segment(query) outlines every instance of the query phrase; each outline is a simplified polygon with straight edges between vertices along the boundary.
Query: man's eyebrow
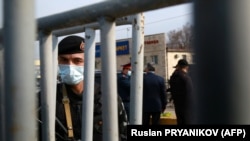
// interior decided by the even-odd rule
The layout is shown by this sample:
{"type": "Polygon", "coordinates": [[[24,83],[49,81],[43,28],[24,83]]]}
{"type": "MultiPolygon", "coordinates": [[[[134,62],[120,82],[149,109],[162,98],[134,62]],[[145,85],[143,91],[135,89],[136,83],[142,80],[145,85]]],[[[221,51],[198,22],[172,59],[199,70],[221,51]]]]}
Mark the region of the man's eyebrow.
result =
{"type": "Polygon", "coordinates": [[[72,59],[79,59],[84,60],[84,58],[79,57],[75,57],[72,59]]]}
{"type": "Polygon", "coordinates": [[[67,57],[62,56],[58,56],[58,58],[63,59],[67,59],[67,57]]]}

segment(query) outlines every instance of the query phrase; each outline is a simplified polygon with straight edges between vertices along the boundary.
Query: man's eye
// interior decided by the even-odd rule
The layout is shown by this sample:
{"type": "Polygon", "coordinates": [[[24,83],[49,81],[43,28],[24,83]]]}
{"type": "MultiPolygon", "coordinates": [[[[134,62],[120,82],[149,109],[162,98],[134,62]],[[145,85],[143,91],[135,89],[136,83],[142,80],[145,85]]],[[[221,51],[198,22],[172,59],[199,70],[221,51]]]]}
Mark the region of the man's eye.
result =
{"type": "Polygon", "coordinates": [[[75,63],[82,63],[84,61],[81,59],[77,59],[76,58],[75,63]]]}
{"type": "Polygon", "coordinates": [[[62,62],[67,62],[68,60],[64,58],[60,58],[59,61],[62,62]]]}

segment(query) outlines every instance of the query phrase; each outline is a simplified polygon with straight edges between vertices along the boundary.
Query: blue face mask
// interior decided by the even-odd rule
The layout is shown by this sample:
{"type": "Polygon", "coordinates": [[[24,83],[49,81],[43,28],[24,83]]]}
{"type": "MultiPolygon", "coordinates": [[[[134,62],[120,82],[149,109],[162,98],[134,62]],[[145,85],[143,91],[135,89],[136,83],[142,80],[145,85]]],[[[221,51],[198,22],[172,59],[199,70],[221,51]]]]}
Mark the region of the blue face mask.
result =
{"type": "Polygon", "coordinates": [[[131,71],[129,70],[127,74],[129,76],[131,76],[131,71]]]}
{"type": "Polygon", "coordinates": [[[65,84],[73,85],[77,84],[83,80],[84,80],[84,76],[83,75],[84,71],[84,67],[82,66],[66,65],[59,65],[59,74],[61,78],[62,82],[67,83],[65,84]]]}

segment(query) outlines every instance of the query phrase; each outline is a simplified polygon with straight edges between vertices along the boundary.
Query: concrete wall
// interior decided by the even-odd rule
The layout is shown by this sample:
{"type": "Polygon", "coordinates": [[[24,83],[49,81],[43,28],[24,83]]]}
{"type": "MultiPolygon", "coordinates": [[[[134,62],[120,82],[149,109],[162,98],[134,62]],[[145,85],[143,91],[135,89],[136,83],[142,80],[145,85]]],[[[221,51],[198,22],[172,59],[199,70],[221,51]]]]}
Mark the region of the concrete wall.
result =
{"type": "Polygon", "coordinates": [[[159,34],[157,34],[146,36],[145,37],[145,42],[144,57],[144,61],[145,65],[148,63],[152,63],[156,70],[155,73],[165,78],[166,78],[166,41],[165,34],[163,33],[159,34]],[[157,56],[158,60],[158,62],[156,65],[153,61],[151,57],[153,56],[157,56]]]}

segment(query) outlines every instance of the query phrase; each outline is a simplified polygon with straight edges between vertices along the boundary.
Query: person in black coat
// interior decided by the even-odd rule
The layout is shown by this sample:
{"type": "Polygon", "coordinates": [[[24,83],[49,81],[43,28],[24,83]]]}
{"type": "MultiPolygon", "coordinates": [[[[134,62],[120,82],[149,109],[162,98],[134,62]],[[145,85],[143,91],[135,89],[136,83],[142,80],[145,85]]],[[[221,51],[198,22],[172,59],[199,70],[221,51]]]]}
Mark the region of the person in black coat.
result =
{"type": "MultiPolygon", "coordinates": [[[[56,99],[56,123],[55,128],[56,136],[56,141],[77,141],[81,140],[82,122],[82,98],[84,90],[84,38],[79,36],[71,35],[73,36],[68,36],[61,40],[58,45],[58,58],[59,74],[61,81],[57,84],[56,99]]],[[[94,102],[93,125],[93,141],[102,141],[103,137],[103,133],[102,104],[102,96],[100,83],[96,82],[94,88],[94,102]]],[[[125,110],[122,102],[119,96],[117,96],[118,117],[119,135],[116,135],[119,137],[119,141],[127,141],[127,133],[126,131],[127,125],[123,123],[127,123],[127,118],[125,110]]],[[[43,116],[39,110],[39,118],[41,121],[39,125],[40,129],[39,135],[40,135],[39,139],[42,140],[42,133],[41,135],[43,124],[43,116]]],[[[38,106],[44,106],[43,104],[38,106]]],[[[41,96],[41,94],[38,95],[41,96]]]]}
{"type": "Polygon", "coordinates": [[[145,72],[143,80],[143,121],[142,119],[143,125],[149,125],[150,123],[150,118],[152,118],[152,125],[157,125],[160,123],[160,119],[161,113],[163,113],[166,107],[167,102],[166,99],[166,89],[165,80],[163,77],[159,76],[154,73],[155,69],[152,65],[148,63],[145,69],[145,72]]]}
{"type": "Polygon", "coordinates": [[[176,116],[178,125],[184,125],[191,124],[192,118],[192,109],[193,101],[192,103],[193,97],[192,95],[193,91],[193,84],[191,78],[188,74],[189,65],[187,61],[184,59],[180,59],[175,67],[174,66],[175,70],[173,73],[170,78],[170,91],[173,98],[173,102],[174,102],[176,116]]]}

